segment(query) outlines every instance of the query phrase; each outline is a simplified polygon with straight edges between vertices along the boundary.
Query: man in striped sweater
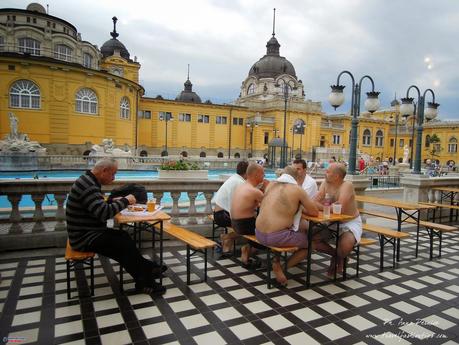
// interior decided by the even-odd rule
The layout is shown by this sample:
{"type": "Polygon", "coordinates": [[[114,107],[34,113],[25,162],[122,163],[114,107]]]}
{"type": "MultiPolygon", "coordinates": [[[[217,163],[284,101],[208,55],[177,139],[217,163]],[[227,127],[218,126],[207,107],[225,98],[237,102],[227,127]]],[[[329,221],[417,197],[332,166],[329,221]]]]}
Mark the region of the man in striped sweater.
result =
{"type": "Polygon", "coordinates": [[[137,291],[158,295],[164,294],[166,290],[162,285],[156,283],[154,279],[159,277],[167,268],[144,258],[137,248],[135,243],[126,232],[107,228],[107,221],[129,205],[136,203],[136,198],[131,194],[124,197],[114,199],[109,203],[104,200],[104,196],[101,191],[101,185],[113,183],[118,167],[117,161],[113,159],[104,159],[97,162],[93,169],[78,178],[73,185],[68,196],[66,211],[67,228],[70,243],[73,249],[80,251],[91,251],[109,257],[120,263],[125,270],[134,278],[137,291]]]}

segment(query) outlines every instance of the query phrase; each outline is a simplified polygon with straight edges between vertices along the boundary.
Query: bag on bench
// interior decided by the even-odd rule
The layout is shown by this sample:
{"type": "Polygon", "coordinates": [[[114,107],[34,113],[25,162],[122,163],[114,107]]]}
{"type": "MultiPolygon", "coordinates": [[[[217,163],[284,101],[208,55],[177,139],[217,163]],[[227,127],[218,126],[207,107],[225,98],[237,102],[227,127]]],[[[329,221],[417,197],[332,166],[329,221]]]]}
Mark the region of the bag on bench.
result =
{"type": "Polygon", "coordinates": [[[134,195],[136,199],[136,202],[140,204],[144,204],[146,203],[148,199],[146,190],[144,186],[136,184],[128,184],[123,186],[113,189],[111,193],[108,198],[108,202],[112,202],[112,199],[115,198],[120,197],[124,197],[130,194],[134,195]]]}

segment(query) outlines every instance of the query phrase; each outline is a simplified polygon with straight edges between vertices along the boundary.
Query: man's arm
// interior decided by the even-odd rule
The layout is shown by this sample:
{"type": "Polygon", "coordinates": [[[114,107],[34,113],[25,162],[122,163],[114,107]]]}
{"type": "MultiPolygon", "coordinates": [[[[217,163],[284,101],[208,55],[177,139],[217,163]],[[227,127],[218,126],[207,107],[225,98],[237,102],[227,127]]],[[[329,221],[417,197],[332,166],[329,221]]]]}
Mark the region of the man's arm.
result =
{"type": "Polygon", "coordinates": [[[112,218],[123,209],[127,207],[127,205],[135,203],[137,201],[133,195],[128,195],[127,197],[123,197],[118,200],[113,200],[112,203],[107,203],[104,198],[104,196],[96,186],[92,188],[88,188],[81,196],[81,202],[84,207],[95,217],[102,221],[106,221],[112,218]]]}
{"type": "Polygon", "coordinates": [[[352,183],[348,182],[344,182],[342,186],[339,195],[339,199],[336,201],[338,202],[344,207],[352,202],[355,202],[355,191],[353,186],[352,183]]]}
{"type": "Polygon", "coordinates": [[[318,216],[319,214],[319,210],[315,203],[312,199],[308,197],[307,193],[300,187],[298,190],[299,190],[300,196],[300,201],[303,206],[303,208],[302,212],[307,215],[314,216],[318,216]]]}
{"type": "Polygon", "coordinates": [[[319,190],[315,196],[314,199],[315,204],[320,211],[324,210],[323,209],[323,206],[322,201],[324,200],[326,192],[326,183],[327,182],[323,181],[320,186],[319,190]]]}

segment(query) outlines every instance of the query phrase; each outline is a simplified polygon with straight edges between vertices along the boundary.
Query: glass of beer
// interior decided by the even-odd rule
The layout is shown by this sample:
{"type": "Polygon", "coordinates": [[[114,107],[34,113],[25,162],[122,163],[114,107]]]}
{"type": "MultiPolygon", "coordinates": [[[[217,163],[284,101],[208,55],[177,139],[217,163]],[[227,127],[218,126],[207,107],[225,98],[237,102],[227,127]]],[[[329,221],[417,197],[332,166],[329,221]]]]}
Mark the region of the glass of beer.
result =
{"type": "Polygon", "coordinates": [[[147,201],[147,212],[154,212],[156,207],[156,199],[154,198],[147,201]]]}

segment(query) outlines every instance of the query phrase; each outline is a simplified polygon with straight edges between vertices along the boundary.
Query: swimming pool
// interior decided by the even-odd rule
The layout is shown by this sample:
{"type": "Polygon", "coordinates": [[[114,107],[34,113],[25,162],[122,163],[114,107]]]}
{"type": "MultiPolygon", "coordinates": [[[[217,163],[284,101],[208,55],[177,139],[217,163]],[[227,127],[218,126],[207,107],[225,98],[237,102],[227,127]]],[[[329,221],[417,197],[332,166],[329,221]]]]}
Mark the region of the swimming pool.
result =
{"type": "MultiPolygon", "coordinates": [[[[48,171],[36,171],[0,172],[0,179],[12,180],[29,179],[33,178],[44,179],[67,179],[76,180],[84,171],[82,170],[52,170],[48,171]]],[[[128,180],[132,181],[146,179],[157,179],[158,175],[157,171],[150,171],[140,170],[136,171],[128,170],[119,170],[116,175],[116,179],[128,180]]],[[[221,174],[234,174],[235,170],[209,170],[209,179],[214,180],[218,179],[221,174]]],[[[23,195],[23,196],[18,207],[33,207],[34,205],[30,195],[23,195]]],[[[47,194],[41,206],[54,206],[57,204],[53,194],[47,194]]],[[[5,195],[0,196],[0,208],[9,208],[12,206],[5,195]]],[[[164,193],[161,203],[164,204],[168,204],[172,203],[172,199],[170,193],[164,193]]],[[[182,192],[178,202],[188,202],[188,194],[182,192]]],[[[267,179],[271,180],[275,178],[274,172],[267,170],[265,173],[267,179]]],[[[206,200],[203,194],[199,193],[196,200],[206,200]]],[[[152,193],[149,193],[149,198],[153,197],[152,193]]]]}

